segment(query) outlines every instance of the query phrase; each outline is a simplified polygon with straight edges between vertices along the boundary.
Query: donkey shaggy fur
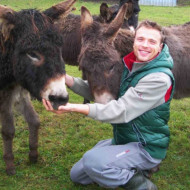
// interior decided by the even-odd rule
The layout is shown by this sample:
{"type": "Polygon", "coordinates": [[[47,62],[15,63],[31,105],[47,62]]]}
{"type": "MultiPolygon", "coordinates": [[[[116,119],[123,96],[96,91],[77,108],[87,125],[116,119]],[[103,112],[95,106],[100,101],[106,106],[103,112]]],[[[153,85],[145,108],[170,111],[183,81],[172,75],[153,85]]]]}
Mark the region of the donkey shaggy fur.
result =
{"type": "Polygon", "coordinates": [[[65,67],[62,56],[61,49],[63,41],[59,30],[53,23],[60,15],[65,13],[74,4],[75,0],[67,0],[56,5],[42,12],[35,9],[22,10],[17,12],[8,7],[0,5],[0,17],[1,21],[0,26],[0,119],[2,126],[1,132],[2,134],[4,149],[3,157],[6,165],[6,173],[10,175],[15,174],[14,157],[12,149],[12,144],[15,132],[13,117],[13,106],[16,102],[29,127],[29,146],[30,150],[29,155],[30,162],[36,162],[38,157],[38,131],[40,124],[38,116],[32,106],[28,92],[40,101],[43,98],[51,101],[55,108],[61,104],[65,104],[68,100],[68,94],[65,85],[65,67]]]}

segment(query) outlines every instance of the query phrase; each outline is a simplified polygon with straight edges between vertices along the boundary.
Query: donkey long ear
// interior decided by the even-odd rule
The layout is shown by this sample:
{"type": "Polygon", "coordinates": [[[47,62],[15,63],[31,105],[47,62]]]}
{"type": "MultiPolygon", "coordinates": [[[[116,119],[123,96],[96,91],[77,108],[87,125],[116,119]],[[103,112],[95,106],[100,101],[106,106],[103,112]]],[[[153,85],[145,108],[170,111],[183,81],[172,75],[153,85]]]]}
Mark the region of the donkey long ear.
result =
{"type": "Polygon", "coordinates": [[[91,24],[92,26],[93,20],[93,19],[89,11],[86,7],[82,6],[81,9],[81,28],[82,34],[91,24]]]}
{"type": "Polygon", "coordinates": [[[72,8],[73,4],[78,0],[67,0],[63,2],[61,2],[55,5],[50,8],[45,10],[43,13],[49,17],[53,20],[55,20],[59,18],[59,17],[63,15],[67,15],[71,10],[72,12],[72,8]]]}
{"type": "Polygon", "coordinates": [[[133,0],[129,0],[127,3],[127,5],[128,3],[127,8],[125,16],[125,20],[126,18],[128,20],[132,15],[134,11],[134,7],[133,0]]]}
{"type": "Polygon", "coordinates": [[[6,20],[11,23],[13,24],[15,21],[15,14],[16,12],[10,8],[6,6],[0,5],[0,19],[5,20],[6,20]]]}
{"type": "Polygon", "coordinates": [[[108,11],[108,7],[107,3],[102,3],[100,7],[100,15],[106,22],[107,20],[108,11]]]}
{"type": "Polygon", "coordinates": [[[125,14],[128,7],[128,3],[127,3],[123,5],[120,9],[117,15],[114,20],[110,23],[105,33],[105,35],[109,38],[114,39],[114,38],[119,30],[123,23],[125,14]]]}
{"type": "Polygon", "coordinates": [[[13,29],[16,22],[15,19],[15,14],[16,12],[10,8],[2,5],[0,5],[0,13],[1,27],[1,31],[4,39],[2,40],[7,41],[10,37],[10,33],[12,29],[13,29]]]}

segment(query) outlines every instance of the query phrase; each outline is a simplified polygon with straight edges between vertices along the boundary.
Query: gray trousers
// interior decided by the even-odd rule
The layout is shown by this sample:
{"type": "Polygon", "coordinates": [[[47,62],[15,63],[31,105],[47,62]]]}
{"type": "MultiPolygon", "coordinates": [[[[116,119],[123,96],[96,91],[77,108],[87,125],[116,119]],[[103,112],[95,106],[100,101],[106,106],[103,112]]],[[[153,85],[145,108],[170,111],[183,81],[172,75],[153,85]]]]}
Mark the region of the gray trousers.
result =
{"type": "Polygon", "coordinates": [[[134,168],[137,168],[141,170],[148,170],[158,165],[162,160],[152,158],[149,154],[143,147],[140,143],[136,142],[129,143],[124,145],[111,145],[111,139],[107,139],[109,140],[104,140],[97,143],[91,150],[87,151],[84,155],[72,168],[70,173],[71,179],[73,182],[82,184],[86,185],[94,182],[98,184],[103,187],[110,188],[116,188],[127,183],[134,174],[135,172],[134,168]]]}

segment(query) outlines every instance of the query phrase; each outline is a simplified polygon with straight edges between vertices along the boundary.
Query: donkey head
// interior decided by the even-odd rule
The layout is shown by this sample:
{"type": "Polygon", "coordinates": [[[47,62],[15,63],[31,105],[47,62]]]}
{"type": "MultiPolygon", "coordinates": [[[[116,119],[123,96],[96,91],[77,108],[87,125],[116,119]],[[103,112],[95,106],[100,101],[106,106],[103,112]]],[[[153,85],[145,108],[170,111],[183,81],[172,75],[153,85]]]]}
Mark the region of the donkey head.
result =
{"type": "Polygon", "coordinates": [[[123,68],[122,61],[119,54],[116,50],[113,42],[123,22],[124,16],[128,7],[128,3],[122,6],[122,7],[114,20],[109,24],[101,24],[97,22],[93,21],[93,19],[89,11],[84,7],[81,8],[81,23],[82,43],[82,47],[81,52],[79,56],[79,65],[84,74],[87,78],[92,93],[94,97],[96,102],[102,103],[106,103],[111,100],[117,98],[119,87],[121,75],[123,68]]]}
{"type": "Polygon", "coordinates": [[[4,49],[3,56],[9,57],[13,72],[13,76],[18,83],[25,88],[35,97],[40,100],[44,98],[51,101],[55,108],[61,104],[65,104],[68,100],[68,94],[65,85],[65,66],[63,61],[61,52],[62,40],[59,29],[55,27],[53,23],[60,15],[65,13],[73,4],[76,0],[68,0],[52,7],[43,12],[34,9],[24,10],[17,12],[5,6],[0,6],[0,17],[2,21],[0,33],[1,35],[1,45],[4,49]]]}
{"type": "Polygon", "coordinates": [[[100,16],[105,23],[109,23],[113,20],[116,15],[119,8],[119,5],[116,4],[109,7],[108,7],[107,3],[102,3],[100,7],[100,16]]]}
{"type": "Polygon", "coordinates": [[[118,12],[121,6],[126,3],[128,4],[128,8],[126,10],[124,22],[122,27],[125,28],[130,28],[128,27],[132,26],[136,28],[138,21],[138,13],[140,11],[138,3],[138,0],[122,0],[124,1],[120,1],[120,5],[116,4],[109,7],[108,7],[107,3],[102,3],[100,7],[100,21],[105,23],[109,23],[114,19],[118,12]],[[139,9],[139,10],[137,13],[137,9],[139,9]]]}

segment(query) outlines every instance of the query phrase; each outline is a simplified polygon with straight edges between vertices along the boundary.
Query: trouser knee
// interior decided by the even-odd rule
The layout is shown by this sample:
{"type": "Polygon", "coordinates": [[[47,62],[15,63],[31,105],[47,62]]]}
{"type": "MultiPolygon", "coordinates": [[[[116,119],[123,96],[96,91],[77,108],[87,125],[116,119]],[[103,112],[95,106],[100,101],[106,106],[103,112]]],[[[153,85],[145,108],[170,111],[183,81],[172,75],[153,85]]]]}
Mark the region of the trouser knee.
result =
{"type": "Polygon", "coordinates": [[[77,177],[75,170],[72,168],[70,172],[70,177],[73,182],[77,182],[77,179],[76,181],[77,177]]]}
{"type": "Polygon", "coordinates": [[[96,171],[100,170],[101,166],[101,162],[99,157],[97,157],[94,155],[92,150],[91,150],[87,152],[86,152],[83,157],[83,163],[84,171],[88,174],[94,173],[96,171]]]}
{"type": "Polygon", "coordinates": [[[72,168],[70,172],[70,177],[73,182],[82,184],[84,185],[89,184],[93,182],[86,173],[83,166],[83,158],[77,162],[72,168]]]}

